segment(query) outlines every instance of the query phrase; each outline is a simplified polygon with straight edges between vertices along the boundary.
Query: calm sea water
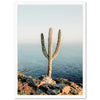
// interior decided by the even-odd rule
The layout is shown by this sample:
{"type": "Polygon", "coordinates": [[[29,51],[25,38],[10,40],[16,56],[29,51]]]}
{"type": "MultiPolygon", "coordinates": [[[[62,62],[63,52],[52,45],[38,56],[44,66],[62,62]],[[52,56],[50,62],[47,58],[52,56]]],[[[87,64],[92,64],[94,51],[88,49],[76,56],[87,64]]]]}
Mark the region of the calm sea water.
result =
{"type": "MultiPolygon", "coordinates": [[[[82,56],[82,45],[80,44],[61,44],[61,47],[59,53],[55,59],[53,60],[52,67],[52,78],[66,78],[70,80],[70,81],[74,81],[76,83],[82,83],[83,76],[82,73],[83,75],[82,56]]],[[[24,74],[28,76],[36,77],[37,78],[41,76],[42,75],[46,75],[48,70],[48,62],[47,57],[46,59],[42,52],[41,45],[42,44],[18,44],[18,63],[20,63],[19,71],[22,71],[27,68],[28,69],[24,74]]],[[[53,52],[54,52],[56,45],[57,44],[53,44],[53,52]]],[[[47,46],[46,44],[46,48],[47,50],[47,46]]]]}

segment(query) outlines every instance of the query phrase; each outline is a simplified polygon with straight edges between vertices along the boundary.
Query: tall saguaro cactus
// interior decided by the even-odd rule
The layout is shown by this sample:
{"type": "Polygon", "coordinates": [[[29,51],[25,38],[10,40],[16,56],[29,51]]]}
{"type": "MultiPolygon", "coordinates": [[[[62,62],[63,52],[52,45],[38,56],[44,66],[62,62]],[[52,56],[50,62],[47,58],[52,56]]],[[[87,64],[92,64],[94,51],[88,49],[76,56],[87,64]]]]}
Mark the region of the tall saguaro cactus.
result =
{"type": "Polygon", "coordinates": [[[41,40],[42,50],[44,55],[48,60],[48,76],[51,77],[52,67],[52,61],[55,57],[56,58],[57,55],[59,51],[61,43],[61,30],[59,30],[58,35],[58,39],[55,51],[53,55],[52,54],[52,40],[53,30],[51,27],[49,30],[48,44],[48,55],[45,47],[45,46],[43,33],[41,33],[41,40]]]}

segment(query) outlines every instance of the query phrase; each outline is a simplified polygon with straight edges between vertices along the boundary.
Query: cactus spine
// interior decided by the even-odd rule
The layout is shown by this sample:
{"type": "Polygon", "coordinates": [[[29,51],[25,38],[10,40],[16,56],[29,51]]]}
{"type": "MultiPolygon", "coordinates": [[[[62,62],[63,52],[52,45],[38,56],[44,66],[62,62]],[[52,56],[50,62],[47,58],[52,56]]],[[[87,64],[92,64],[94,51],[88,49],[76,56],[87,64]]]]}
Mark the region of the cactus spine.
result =
{"type": "Polygon", "coordinates": [[[59,51],[61,43],[61,30],[59,30],[58,35],[58,39],[55,51],[53,55],[52,54],[52,40],[53,30],[51,27],[49,30],[48,44],[48,55],[45,47],[45,46],[43,33],[41,33],[41,40],[42,50],[44,55],[48,60],[48,76],[51,77],[52,65],[52,61],[55,57],[56,58],[57,55],[59,51]]]}

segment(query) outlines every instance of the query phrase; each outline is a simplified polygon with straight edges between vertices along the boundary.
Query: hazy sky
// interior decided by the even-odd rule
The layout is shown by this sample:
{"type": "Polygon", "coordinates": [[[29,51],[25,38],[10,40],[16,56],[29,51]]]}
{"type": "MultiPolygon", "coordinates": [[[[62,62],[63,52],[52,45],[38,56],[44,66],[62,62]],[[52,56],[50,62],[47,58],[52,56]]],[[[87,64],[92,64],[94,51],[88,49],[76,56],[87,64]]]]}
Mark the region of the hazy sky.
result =
{"type": "Polygon", "coordinates": [[[18,39],[18,43],[40,43],[40,34],[43,33],[45,38],[45,42],[47,43],[48,37],[48,32],[50,27],[54,28],[53,29],[53,42],[56,42],[57,40],[58,34],[58,30],[61,29],[62,33],[62,42],[65,43],[82,43],[83,27],[82,29],[83,25],[82,18],[83,20],[82,13],[83,15],[82,9],[83,11],[82,5],[19,5],[18,8],[18,39]]]}

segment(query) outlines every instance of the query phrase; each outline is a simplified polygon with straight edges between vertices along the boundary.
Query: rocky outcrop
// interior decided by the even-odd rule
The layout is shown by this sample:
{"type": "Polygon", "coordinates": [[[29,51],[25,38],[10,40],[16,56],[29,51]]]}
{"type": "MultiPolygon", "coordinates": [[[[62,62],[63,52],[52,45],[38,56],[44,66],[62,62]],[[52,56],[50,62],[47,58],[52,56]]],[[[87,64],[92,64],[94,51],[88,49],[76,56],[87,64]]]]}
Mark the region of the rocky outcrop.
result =
{"type": "Polygon", "coordinates": [[[26,76],[19,72],[18,73],[18,94],[21,95],[82,95],[83,93],[82,84],[80,87],[80,85],[73,83],[75,82],[68,81],[68,79],[61,78],[57,78],[53,80],[53,79],[48,77],[48,76],[43,75],[39,78],[34,78],[30,76],[26,76]]]}

